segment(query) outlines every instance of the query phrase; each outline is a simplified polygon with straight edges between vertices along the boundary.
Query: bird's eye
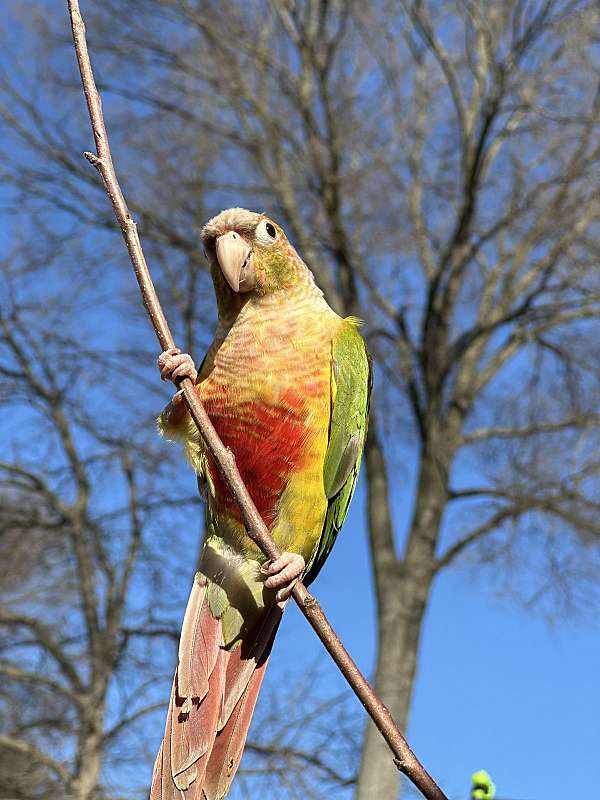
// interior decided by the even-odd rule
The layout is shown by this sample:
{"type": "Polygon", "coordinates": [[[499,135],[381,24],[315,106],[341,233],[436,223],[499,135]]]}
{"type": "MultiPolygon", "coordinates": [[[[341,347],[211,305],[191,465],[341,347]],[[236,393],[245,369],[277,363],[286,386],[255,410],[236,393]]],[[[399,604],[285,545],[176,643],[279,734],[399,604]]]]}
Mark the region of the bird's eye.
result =
{"type": "Polygon", "coordinates": [[[258,223],[255,234],[257,242],[265,246],[271,245],[278,239],[278,233],[277,229],[273,223],[267,219],[263,219],[258,223]]]}

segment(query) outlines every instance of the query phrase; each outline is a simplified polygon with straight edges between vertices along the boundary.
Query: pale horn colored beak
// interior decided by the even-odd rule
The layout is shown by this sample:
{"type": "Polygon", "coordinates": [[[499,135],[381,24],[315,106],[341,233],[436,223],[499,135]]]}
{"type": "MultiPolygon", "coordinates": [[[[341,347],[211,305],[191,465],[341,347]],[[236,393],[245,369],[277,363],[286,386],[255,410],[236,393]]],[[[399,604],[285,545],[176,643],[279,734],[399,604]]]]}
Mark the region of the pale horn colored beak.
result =
{"type": "Polygon", "coordinates": [[[230,231],[216,238],[216,255],[223,275],[234,292],[244,293],[252,290],[256,285],[254,267],[252,261],[252,250],[240,235],[234,231],[230,231]]]}

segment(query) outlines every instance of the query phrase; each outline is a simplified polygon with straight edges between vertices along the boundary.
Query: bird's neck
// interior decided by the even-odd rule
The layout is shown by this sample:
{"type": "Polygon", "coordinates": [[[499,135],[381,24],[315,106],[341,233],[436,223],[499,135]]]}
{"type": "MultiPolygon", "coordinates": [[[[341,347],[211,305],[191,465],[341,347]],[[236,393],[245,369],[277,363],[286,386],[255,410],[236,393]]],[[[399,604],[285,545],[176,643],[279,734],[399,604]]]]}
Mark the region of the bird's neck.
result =
{"type": "Polygon", "coordinates": [[[292,286],[262,295],[253,292],[245,297],[245,301],[238,308],[230,309],[219,315],[216,338],[224,339],[232,328],[252,324],[264,324],[276,320],[286,319],[290,320],[320,312],[332,312],[325,299],[322,292],[315,283],[313,275],[305,266],[292,286]]]}

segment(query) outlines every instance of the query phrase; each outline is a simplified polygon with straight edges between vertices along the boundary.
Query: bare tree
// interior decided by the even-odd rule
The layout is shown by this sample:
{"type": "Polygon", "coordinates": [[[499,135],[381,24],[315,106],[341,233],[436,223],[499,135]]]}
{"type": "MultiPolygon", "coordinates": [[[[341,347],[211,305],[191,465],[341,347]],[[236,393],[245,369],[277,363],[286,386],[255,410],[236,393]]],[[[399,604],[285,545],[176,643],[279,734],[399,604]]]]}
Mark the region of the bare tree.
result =
{"type": "MultiPolygon", "coordinates": [[[[102,763],[111,764],[111,747],[137,725],[162,707],[151,690],[163,669],[165,675],[174,654],[177,627],[159,598],[148,607],[152,582],[160,584],[158,537],[155,551],[148,540],[166,501],[163,481],[168,473],[168,463],[161,460],[152,438],[151,416],[143,408],[138,419],[118,397],[127,391],[127,379],[114,380],[114,356],[98,347],[88,351],[75,340],[82,307],[94,300],[95,292],[84,285],[90,278],[62,275],[50,259],[53,251],[59,263],[64,255],[52,240],[46,249],[39,230],[35,242],[46,258],[28,264],[9,257],[3,271],[3,300],[0,318],[0,375],[2,379],[3,445],[0,463],[0,489],[3,500],[0,521],[0,542],[3,558],[0,673],[3,677],[4,732],[0,740],[7,765],[22,796],[34,796],[33,785],[40,783],[46,796],[98,797],[100,784],[112,785],[107,771],[101,778],[102,763]],[[139,648],[139,636],[172,639],[167,655],[152,643],[150,654],[139,648]],[[138,668],[150,656],[157,671],[153,681],[138,668]],[[55,278],[54,289],[39,286],[43,279],[55,278]],[[19,763],[25,761],[33,767],[22,771],[19,763]],[[109,691],[116,696],[109,710],[109,691]],[[40,769],[52,780],[40,780],[40,769]],[[146,552],[140,568],[140,551],[146,552]]],[[[108,322],[110,310],[103,307],[104,322],[108,322]]],[[[134,790],[147,784],[145,774],[134,790]]]]}
{"type": "MultiPolygon", "coordinates": [[[[197,244],[198,227],[209,210],[235,204],[266,207],[282,222],[315,272],[330,301],[340,312],[362,316],[376,362],[376,391],[366,459],[369,533],[378,604],[379,642],[375,687],[402,726],[407,723],[424,614],[436,576],[465,557],[488,564],[533,607],[573,604],[588,593],[598,538],[598,359],[594,349],[600,306],[598,270],[599,67],[593,41],[598,22],[597,4],[580,0],[521,2],[332,2],[141,0],[134,16],[122,0],[94,4],[93,46],[110,112],[119,165],[142,167],[129,191],[154,263],[161,271],[161,292],[190,349],[207,334],[199,322],[209,288],[197,244]],[[407,525],[390,510],[400,464],[414,476],[414,493],[407,495],[407,525]]],[[[5,121],[18,148],[3,177],[15,196],[44,208],[57,194],[63,218],[102,228],[110,218],[83,166],[74,159],[78,149],[56,114],[42,125],[33,95],[4,82],[5,121]],[[44,181],[25,155],[43,141],[44,181]]],[[[395,798],[399,777],[374,729],[367,729],[356,796],[395,798]]],[[[43,85],[52,97],[61,85],[64,112],[80,95],[61,59],[46,66],[43,85]]],[[[67,36],[67,28],[49,19],[41,21],[40,37],[67,36]]]]}

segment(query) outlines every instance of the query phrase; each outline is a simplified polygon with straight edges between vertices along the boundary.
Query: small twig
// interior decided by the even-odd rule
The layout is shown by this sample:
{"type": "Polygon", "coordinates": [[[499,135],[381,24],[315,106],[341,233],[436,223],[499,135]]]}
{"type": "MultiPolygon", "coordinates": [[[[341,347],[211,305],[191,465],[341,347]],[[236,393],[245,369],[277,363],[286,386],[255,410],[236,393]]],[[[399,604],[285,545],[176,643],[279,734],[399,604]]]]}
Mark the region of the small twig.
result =
{"type": "MultiPolygon", "coordinates": [[[[130,214],[115,173],[99,96],[92,71],[85,34],[85,27],[79,8],[78,0],[67,0],[77,58],[96,146],[97,154],[86,152],[85,157],[98,170],[110,199],[133,265],[145,305],[163,350],[175,347],[174,341],[156,293],[144,256],[135,223],[130,214]]],[[[293,597],[355,693],[388,743],[398,769],[406,775],[428,800],[448,800],[415,756],[387,709],[375,694],[331,627],[319,603],[306,589],[302,583],[297,583],[293,591],[293,597]]],[[[179,383],[191,415],[209,451],[239,507],[248,535],[268,558],[276,559],[279,553],[238,472],[233,453],[223,445],[195,391],[193,382],[186,378],[179,383]]]]}

